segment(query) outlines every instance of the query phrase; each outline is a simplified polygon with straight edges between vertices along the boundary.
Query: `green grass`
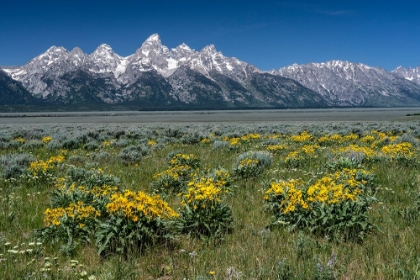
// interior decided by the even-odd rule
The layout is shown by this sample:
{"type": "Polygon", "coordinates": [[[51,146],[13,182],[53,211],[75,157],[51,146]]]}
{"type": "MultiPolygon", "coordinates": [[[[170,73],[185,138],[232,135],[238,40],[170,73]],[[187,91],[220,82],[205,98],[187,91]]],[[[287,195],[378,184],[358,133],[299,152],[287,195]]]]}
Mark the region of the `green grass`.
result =
{"type": "MultiPolygon", "coordinates": [[[[415,206],[419,199],[420,189],[419,155],[410,164],[382,161],[363,163],[364,168],[373,171],[377,178],[378,189],[375,195],[378,200],[368,212],[369,220],[379,228],[368,234],[362,242],[345,242],[311,234],[306,229],[290,232],[283,228],[267,229],[272,215],[264,210],[264,183],[273,179],[284,180],[294,178],[313,179],[325,173],[328,154],[333,147],[321,148],[317,158],[306,161],[298,168],[288,168],[283,161],[288,151],[273,155],[273,162],[261,175],[251,178],[234,178],[235,192],[225,200],[233,212],[234,230],[219,240],[203,240],[182,234],[174,241],[150,247],[141,254],[124,257],[119,255],[99,256],[94,244],[80,245],[73,256],[68,256],[60,252],[60,246],[56,244],[36,244],[35,231],[43,227],[44,210],[50,206],[50,195],[54,187],[53,183],[38,182],[34,183],[20,177],[0,180],[0,279],[7,279],[334,279],[420,279],[420,214],[416,215],[415,206]],[[400,213],[410,209],[414,214],[409,218],[400,213]],[[327,265],[333,255],[337,259],[332,266],[327,265]]],[[[203,167],[223,167],[231,172],[238,156],[247,151],[265,150],[264,139],[257,139],[244,142],[236,149],[212,149],[212,144],[182,144],[179,138],[167,137],[161,149],[151,149],[150,153],[134,164],[125,165],[117,156],[124,147],[102,146],[94,151],[86,151],[82,147],[68,151],[65,161],[54,169],[54,177],[63,177],[69,164],[88,169],[101,168],[103,173],[119,177],[123,188],[152,192],[150,185],[154,175],[167,168],[167,155],[174,150],[197,155],[203,167]],[[93,161],[91,155],[108,151],[110,159],[93,161]],[[72,156],[78,156],[74,162],[68,162],[72,156]]],[[[59,153],[59,149],[48,149],[44,146],[30,150],[20,147],[0,149],[0,155],[23,153],[30,153],[43,160],[59,153]]],[[[263,135],[272,135],[273,130],[287,133],[292,128],[279,125],[261,127],[248,125],[234,129],[242,136],[245,130],[263,135]]],[[[130,139],[125,135],[129,145],[136,144],[142,139],[163,139],[166,126],[146,127],[154,131],[152,137],[142,133],[139,127],[140,139],[130,139]]],[[[216,128],[205,130],[201,127],[189,126],[181,129],[183,135],[199,132],[208,137],[216,128]]],[[[336,132],[333,128],[307,126],[309,131],[321,135],[336,132]]],[[[53,139],[68,128],[47,128],[40,134],[51,135],[53,139]]],[[[367,134],[371,129],[371,125],[355,127],[350,123],[338,127],[342,130],[360,129],[367,134]]],[[[106,135],[108,129],[91,126],[80,132],[85,135],[90,131],[100,131],[100,135],[106,135]]],[[[174,209],[180,209],[179,199],[175,195],[168,200],[174,209]]],[[[396,129],[394,123],[385,123],[381,128],[385,131],[396,129]]],[[[217,126],[223,137],[230,133],[224,126],[217,126]]],[[[414,147],[420,147],[418,137],[414,137],[414,147]]],[[[409,132],[409,128],[398,133],[399,137],[409,132]]],[[[298,147],[300,143],[289,144],[290,149],[298,147]]],[[[118,126],[119,130],[127,130],[125,126],[118,126]]],[[[29,126],[20,131],[31,131],[29,126]]],[[[116,141],[112,136],[103,137],[116,141]]],[[[303,130],[297,127],[296,132],[303,130]]],[[[7,134],[5,128],[2,133],[7,134]]]]}

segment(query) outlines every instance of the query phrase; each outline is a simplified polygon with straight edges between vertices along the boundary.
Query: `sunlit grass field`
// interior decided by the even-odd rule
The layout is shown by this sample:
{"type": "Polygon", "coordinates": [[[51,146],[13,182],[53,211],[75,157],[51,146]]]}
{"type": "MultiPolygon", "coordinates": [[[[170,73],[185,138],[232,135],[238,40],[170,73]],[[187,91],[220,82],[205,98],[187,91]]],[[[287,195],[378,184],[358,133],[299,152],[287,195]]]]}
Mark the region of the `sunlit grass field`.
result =
{"type": "Polygon", "coordinates": [[[120,124],[11,125],[0,127],[0,279],[420,279],[420,178],[419,165],[420,123],[415,121],[401,122],[364,122],[297,124],[272,123],[120,124]]]}

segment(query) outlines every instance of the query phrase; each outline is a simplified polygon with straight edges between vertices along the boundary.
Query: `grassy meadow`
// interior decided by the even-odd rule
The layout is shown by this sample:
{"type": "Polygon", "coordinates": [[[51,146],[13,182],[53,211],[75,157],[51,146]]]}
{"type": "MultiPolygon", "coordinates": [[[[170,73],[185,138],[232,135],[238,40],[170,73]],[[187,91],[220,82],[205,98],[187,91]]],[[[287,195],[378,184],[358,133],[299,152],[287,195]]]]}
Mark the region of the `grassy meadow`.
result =
{"type": "Polygon", "coordinates": [[[256,123],[124,124],[33,124],[3,125],[0,129],[0,279],[280,279],[420,279],[420,174],[419,169],[420,123],[416,121],[398,122],[376,122],[276,123],[256,123]]]}

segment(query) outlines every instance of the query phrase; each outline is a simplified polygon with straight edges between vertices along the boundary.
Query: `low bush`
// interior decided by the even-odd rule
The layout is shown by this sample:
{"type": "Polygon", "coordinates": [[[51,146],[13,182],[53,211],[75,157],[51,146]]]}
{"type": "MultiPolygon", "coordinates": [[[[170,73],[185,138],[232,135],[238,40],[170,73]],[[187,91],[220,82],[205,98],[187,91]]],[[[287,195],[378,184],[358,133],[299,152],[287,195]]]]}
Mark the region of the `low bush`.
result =
{"type": "Polygon", "coordinates": [[[118,155],[118,156],[121,160],[123,164],[127,165],[139,162],[141,159],[149,153],[149,149],[147,146],[143,145],[134,145],[124,148],[118,155]]]}
{"type": "Polygon", "coordinates": [[[95,234],[98,253],[104,255],[111,253],[116,253],[127,258],[133,254],[137,254],[149,246],[172,239],[176,236],[176,233],[170,231],[170,221],[180,216],[171,207],[158,196],[150,196],[145,193],[140,191],[136,193],[128,190],[124,192],[112,195],[110,201],[106,206],[107,214],[108,218],[100,222],[98,226],[95,234]]]}
{"type": "Polygon", "coordinates": [[[2,170],[2,174],[5,179],[15,178],[15,179],[19,178],[22,174],[26,173],[27,170],[30,165],[30,163],[35,161],[37,159],[31,154],[26,153],[23,153],[19,154],[12,154],[2,155],[0,158],[0,163],[2,170]]]}
{"type": "Polygon", "coordinates": [[[369,220],[367,213],[373,203],[377,199],[373,196],[374,188],[374,177],[369,173],[363,170],[356,170],[345,169],[327,175],[317,180],[313,183],[300,180],[274,181],[269,184],[266,188],[264,199],[267,210],[273,214],[273,220],[271,225],[280,225],[285,226],[290,230],[301,229],[305,229],[318,236],[327,236],[334,239],[342,239],[346,241],[362,241],[365,235],[369,232],[376,228],[369,220]]]}
{"type": "Polygon", "coordinates": [[[265,170],[269,167],[272,161],[272,154],[268,152],[264,151],[251,151],[240,154],[237,158],[236,163],[233,168],[233,171],[236,176],[244,178],[248,178],[255,177],[261,174],[265,170]]]}
{"type": "Polygon", "coordinates": [[[232,209],[223,201],[227,191],[223,189],[224,185],[218,186],[211,177],[202,177],[188,183],[188,189],[184,193],[180,194],[182,200],[180,204],[184,205],[180,211],[182,227],[182,232],[190,234],[195,237],[206,238],[221,238],[223,234],[227,233],[232,229],[233,221],[232,209]]]}

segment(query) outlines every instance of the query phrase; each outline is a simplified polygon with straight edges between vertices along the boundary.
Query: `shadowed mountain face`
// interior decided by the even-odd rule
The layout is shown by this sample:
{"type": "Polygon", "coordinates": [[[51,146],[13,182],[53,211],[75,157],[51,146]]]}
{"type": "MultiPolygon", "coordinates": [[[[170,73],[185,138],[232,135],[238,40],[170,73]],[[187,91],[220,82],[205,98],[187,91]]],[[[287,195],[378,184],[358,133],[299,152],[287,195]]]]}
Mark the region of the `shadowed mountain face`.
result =
{"type": "Polygon", "coordinates": [[[24,88],[20,82],[14,80],[8,76],[5,72],[0,69],[0,105],[40,105],[41,101],[33,97],[31,93],[24,88]]]}
{"type": "MultiPolygon", "coordinates": [[[[172,108],[176,109],[191,108],[256,108],[260,107],[289,108],[337,106],[397,106],[420,105],[420,85],[379,68],[339,61],[328,62],[320,64],[294,65],[276,71],[264,72],[249,64],[232,57],[226,57],[211,45],[205,47],[199,51],[193,50],[184,44],[172,49],[163,46],[158,35],[154,34],[148,38],[134,54],[123,58],[115,53],[109,45],[101,44],[90,56],[78,48],[68,51],[62,47],[52,47],[23,66],[17,67],[2,67],[15,84],[28,91],[34,99],[26,99],[29,103],[41,100],[47,104],[64,105],[86,104],[97,105],[134,105],[144,108],[172,108]]],[[[13,91],[2,90],[0,95],[4,102],[12,102],[13,91]]]]}

